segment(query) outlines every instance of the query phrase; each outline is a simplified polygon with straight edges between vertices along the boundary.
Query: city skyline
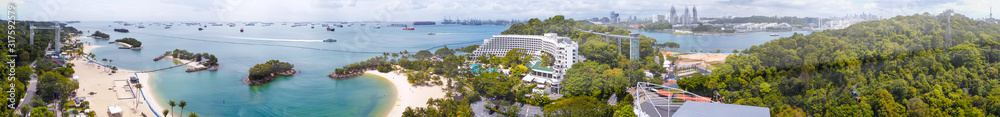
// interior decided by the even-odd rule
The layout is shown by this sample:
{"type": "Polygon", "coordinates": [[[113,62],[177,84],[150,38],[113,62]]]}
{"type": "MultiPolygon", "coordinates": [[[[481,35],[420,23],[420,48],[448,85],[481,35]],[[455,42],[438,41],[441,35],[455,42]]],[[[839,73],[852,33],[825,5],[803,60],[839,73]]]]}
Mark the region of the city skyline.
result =
{"type": "Polygon", "coordinates": [[[439,21],[447,17],[454,19],[519,19],[538,18],[556,15],[564,15],[569,18],[580,19],[607,16],[608,12],[620,13],[622,17],[627,18],[635,16],[644,17],[669,14],[671,5],[678,8],[698,6],[701,17],[746,16],[770,16],[833,17],[851,14],[869,13],[881,16],[910,15],[926,12],[938,13],[948,8],[972,18],[989,18],[991,6],[999,6],[1000,2],[981,0],[809,0],[786,1],[782,0],[714,0],[710,1],[678,0],[659,1],[653,0],[601,1],[578,1],[564,0],[539,2],[527,0],[499,1],[469,1],[453,0],[431,1],[399,0],[373,0],[369,1],[351,0],[324,1],[318,0],[265,1],[261,0],[106,0],[84,1],[54,0],[0,0],[9,3],[16,3],[18,7],[19,19],[29,20],[86,21],[439,21]]]}

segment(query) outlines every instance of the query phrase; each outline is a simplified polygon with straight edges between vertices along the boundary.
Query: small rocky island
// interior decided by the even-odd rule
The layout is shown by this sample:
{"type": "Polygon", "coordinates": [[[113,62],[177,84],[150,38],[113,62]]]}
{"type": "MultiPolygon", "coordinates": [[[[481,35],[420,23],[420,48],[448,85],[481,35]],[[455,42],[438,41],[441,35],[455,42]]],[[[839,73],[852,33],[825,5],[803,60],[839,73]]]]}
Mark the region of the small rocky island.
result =
{"type": "Polygon", "coordinates": [[[276,76],[288,76],[293,75],[297,72],[293,69],[294,65],[286,62],[281,62],[278,60],[270,60],[265,63],[261,64],[257,64],[249,70],[249,75],[245,82],[251,85],[255,85],[264,84],[274,80],[276,76]]]}
{"type": "Polygon", "coordinates": [[[89,37],[92,37],[96,39],[110,39],[110,36],[108,34],[100,32],[101,31],[94,31],[96,32],[89,37]]]}
{"type": "Polygon", "coordinates": [[[123,45],[123,47],[119,47],[119,49],[126,49],[139,50],[143,48],[142,45],[142,43],[134,38],[121,38],[123,39],[118,39],[112,42],[108,42],[111,43],[118,43],[123,45]]]}
{"type": "Polygon", "coordinates": [[[204,53],[192,53],[185,50],[176,49],[172,51],[168,51],[162,55],[158,57],[153,59],[154,61],[158,61],[165,58],[171,58],[178,62],[182,64],[186,64],[194,68],[187,69],[186,72],[194,72],[198,71],[207,70],[213,71],[217,70],[220,66],[218,63],[218,58],[216,58],[214,54],[204,53]]]}

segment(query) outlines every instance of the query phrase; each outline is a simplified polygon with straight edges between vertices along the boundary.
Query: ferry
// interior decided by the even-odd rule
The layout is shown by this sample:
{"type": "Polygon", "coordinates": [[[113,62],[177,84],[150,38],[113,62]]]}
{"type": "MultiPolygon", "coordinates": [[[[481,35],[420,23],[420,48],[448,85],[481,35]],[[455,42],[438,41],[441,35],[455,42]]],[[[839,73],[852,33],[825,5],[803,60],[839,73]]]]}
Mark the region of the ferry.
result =
{"type": "Polygon", "coordinates": [[[768,36],[780,36],[778,34],[774,33],[773,33],[768,36]]]}
{"type": "Polygon", "coordinates": [[[331,38],[323,40],[323,42],[337,42],[337,40],[333,38],[331,38]]]}

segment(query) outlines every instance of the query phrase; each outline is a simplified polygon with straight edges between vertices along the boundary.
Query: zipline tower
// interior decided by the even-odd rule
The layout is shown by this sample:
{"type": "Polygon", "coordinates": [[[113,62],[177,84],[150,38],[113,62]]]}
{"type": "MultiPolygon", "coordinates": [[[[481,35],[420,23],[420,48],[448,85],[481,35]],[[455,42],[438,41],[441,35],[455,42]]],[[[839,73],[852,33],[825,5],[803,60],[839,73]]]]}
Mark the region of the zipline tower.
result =
{"type": "Polygon", "coordinates": [[[945,11],[947,22],[947,32],[945,38],[945,43],[944,48],[947,53],[947,48],[952,46],[952,36],[951,31],[952,33],[951,22],[951,18],[950,18],[954,12],[952,9],[948,9],[945,11]]]}
{"type": "Polygon", "coordinates": [[[596,34],[602,36],[606,38],[606,42],[610,42],[612,40],[617,40],[618,46],[618,53],[621,54],[621,44],[623,40],[623,39],[627,39],[630,43],[629,51],[628,55],[629,59],[639,59],[640,53],[640,45],[639,45],[641,38],[639,37],[640,33],[632,33],[626,36],[627,35],[618,35],[610,34],[610,32],[602,33],[584,30],[581,30],[581,32],[591,33],[596,34]]]}
{"type": "Polygon", "coordinates": [[[29,24],[29,35],[30,41],[29,39],[30,44],[34,44],[34,40],[35,30],[38,29],[50,29],[54,30],[55,34],[54,35],[55,37],[53,41],[53,42],[55,46],[53,55],[54,54],[55,56],[59,56],[61,49],[62,46],[61,41],[61,36],[60,36],[62,29],[58,22],[56,22],[55,21],[54,26],[46,27],[39,27],[29,24]]]}

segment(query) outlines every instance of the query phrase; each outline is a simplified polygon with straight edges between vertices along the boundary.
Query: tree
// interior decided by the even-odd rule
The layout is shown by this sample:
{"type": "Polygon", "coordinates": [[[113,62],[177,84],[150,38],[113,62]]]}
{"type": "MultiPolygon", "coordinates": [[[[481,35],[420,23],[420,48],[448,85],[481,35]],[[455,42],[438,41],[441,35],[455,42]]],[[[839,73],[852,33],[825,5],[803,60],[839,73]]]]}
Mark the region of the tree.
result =
{"type": "Polygon", "coordinates": [[[185,107],[187,104],[187,102],[183,100],[181,101],[179,101],[181,102],[177,105],[182,108],[181,112],[182,114],[185,107]]]}
{"type": "Polygon", "coordinates": [[[56,116],[55,114],[48,110],[48,108],[44,107],[37,107],[32,109],[31,110],[31,117],[52,117],[56,116]]]}
{"type": "Polygon", "coordinates": [[[633,112],[633,108],[632,105],[628,104],[624,105],[621,105],[615,112],[613,116],[614,117],[637,117],[637,115],[633,112]]]}
{"type": "Polygon", "coordinates": [[[418,59],[427,59],[434,55],[429,51],[425,50],[420,50],[422,51],[418,51],[414,56],[415,57],[418,59]]]}
{"type": "MultiPolygon", "coordinates": [[[[171,107],[171,111],[176,105],[176,104],[174,100],[169,100],[168,105],[171,107]]],[[[166,109],[165,112],[164,113],[166,113],[166,109]]],[[[165,115],[167,114],[163,114],[165,115]]]]}
{"type": "Polygon", "coordinates": [[[512,68],[510,74],[516,76],[522,76],[522,75],[527,73],[531,70],[523,65],[517,65],[517,66],[512,68]]]}
{"type": "Polygon", "coordinates": [[[585,96],[578,96],[576,97],[571,97],[555,102],[551,104],[547,105],[543,108],[544,116],[549,117],[573,117],[596,116],[609,116],[610,112],[614,112],[608,105],[599,101],[593,97],[585,96]]]}
{"type": "Polygon", "coordinates": [[[164,116],[170,115],[169,114],[169,110],[164,109],[162,112],[164,116]]]}
{"type": "Polygon", "coordinates": [[[448,56],[452,56],[454,55],[454,51],[450,49],[446,46],[443,46],[445,47],[439,49],[435,51],[434,55],[440,58],[443,58],[448,56]]]}
{"type": "Polygon", "coordinates": [[[189,117],[199,117],[199,115],[194,112],[193,112],[189,114],[189,117]]]}
{"type": "Polygon", "coordinates": [[[876,102],[876,108],[878,108],[878,110],[876,114],[876,116],[892,117],[901,117],[905,116],[905,107],[895,102],[895,98],[886,90],[885,89],[881,89],[877,91],[876,92],[875,96],[876,102]]]}
{"type": "Polygon", "coordinates": [[[57,99],[63,96],[68,96],[66,95],[62,95],[79,88],[79,84],[76,82],[68,78],[66,78],[60,74],[52,71],[43,73],[44,74],[38,78],[38,82],[39,84],[37,85],[40,93],[40,96],[47,100],[57,99]]]}

